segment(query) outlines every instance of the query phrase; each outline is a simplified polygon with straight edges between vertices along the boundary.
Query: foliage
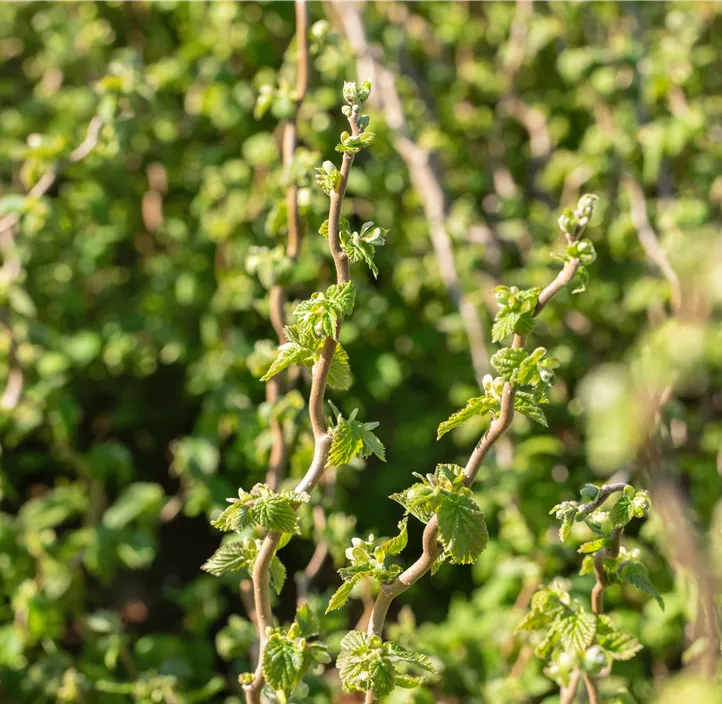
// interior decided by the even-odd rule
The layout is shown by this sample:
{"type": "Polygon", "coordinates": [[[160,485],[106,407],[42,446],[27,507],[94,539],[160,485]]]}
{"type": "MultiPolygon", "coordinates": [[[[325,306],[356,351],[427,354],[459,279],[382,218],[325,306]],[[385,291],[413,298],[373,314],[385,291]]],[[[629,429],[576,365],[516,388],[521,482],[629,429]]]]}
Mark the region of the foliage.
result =
{"type": "MultiPolygon", "coordinates": [[[[596,670],[608,618],[626,649],[634,638],[645,649],[600,681],[606,701],[625,701],[719,701],[714,678],[695,679],[716,643],[704,637],[704,594],[683,539],[691,525],[702,566],[719,581],[720,303],[719,208],[721,197],[718,105],[722,26],[719,6],[707,3],[365,3],[361,28],[379,65],[391,71],[403,112],[402,130],[388,110],[377,78],[366,105],[375,136],[369,150],[342,132],[338,103],[346,80],[360,70],[340,23],[318,3],[309,4],[310,86],[298,112],[298,146],[290,163],[283,164],[283,127],[296,110],[296,22],[293,3],[3,3],[0,7],[0,217],[18,218],[10,240],[3,231],[0,323],[0,699],[14,702],[241,701],[238,673],[254,670],[257,634],[239,600],[239,583],[250,578],[264,522],[291,528],[295,542],[275,555],[272,587],[278,639],[295,653],[302,636],[289,635],[296,614],[295,588],[320,542],[330,554],[306,595],[332,657],[361,614],[360,602],[322,615],[341,581],[337,574],[353,535],[392,535],[404,509],[388,510],[386,496],[407,493],[409,472],[464,462],[498,415],[504,381],[516,386],[533,423],[516,414],[507,438],[488,453],[468,497],[445,485],[410,514],[440,521],[438,502],[450,497],[479,539],[459,544],[448,522],[447,544],[471,558],[488,532],[486,547],[468,569],[437,563],[438,572],[397,597],[382,640],[431,657],[436,671],[409,693],[397,687],[387,701],[541,701],[556,694],[539,658],[527,660],[514,630],[524,601],[539,584],[564,584],[572,608],[589,613],[595,554],[607,549],[614,521],[568,505],[561,546],[550,506],[594,503],[569,489],[617,475],[650,493],[655,510],[640,526],[643,495],[620,506],[617,523],[632,515],[604,597],[611,614],[598,616],[585,667],[596,670]],[[306,391],[325,344],[314,324],[331,329],[339,308],[324,302],[335,277],[323,226],[343,156],[335,146],[355,155],[341,214],[339,243],[353,265],[354,311],[339,333],[327,386],[345,421],[376,421],[388,464],[358,454],[300,503],[287,497],[313,458],[306,391]],[[537,318],[526,356],[489,345],[491,384],[480,385],[469,362],[470,342],[455,300],[461,292],[479,320],[485,339],[528,326],[530,300],[573,257],[594,277],[583,297],[569,293],[586,285],[583,271],[537,318]],[[232,510],[247,525],[221,535],[212,526],[238,491],[265,484],[276,430],[286,439],[286,475],[266,511],[232,510]],[[663,484],[638,459],[649,443],[650,391],[674,387],[658,419],[663,484]],[[407,161],[409,142],[421,146],[441,185],[441,193],[420,192],[410,178],[424,165],[407,161]],[[304,235],[297,259],[287,254],[287,189],[296,187],[304,235]],[[678,278],[682,314],[674,315],[675,287],[647,248],[650,230],[678,278]],[[284,288],[286,337],[281,343],[270,319],[272,291],[284,288]],[[600,194],[591,220],[575,204],[584,190],[600,194]],[[435,442],[438,423],[470,405],[464,416],[435,442]],[[95,124],[98,140],[81,160],[71,159],[95,124]],[[315,300],[303,331],[293,310],[315,300]],[[41,196],[27,193],[51,172],[56,179],[41,196]],[[456,265],[459,285],[448,287],[448,256],[456,265]],[[282,392],[269,399],[262,379],[274,379],[282,392]],[[448,249],[436,237],[441,218],[448,234],[448,249]],[[679,513],[654,492],[682,500],[679,513]],[[648,583],[665,599],[660,610],[648,583]]],[[[315,663],[303,671],[289,701],[337,702],[341,685],[315,663]]],[[[384,554],[384,569],[405,568],[419,555],[419,524],[408,521],[408,548],[400,555],[384,554]]],[[[364,602],[389,583],[360,579],[352,595],[364,602]]],[[[578,661],[561,656],[545,670],[557,683],[578,661]]],[[[395,684],[417,674],[394,662],[395,684]]]]}

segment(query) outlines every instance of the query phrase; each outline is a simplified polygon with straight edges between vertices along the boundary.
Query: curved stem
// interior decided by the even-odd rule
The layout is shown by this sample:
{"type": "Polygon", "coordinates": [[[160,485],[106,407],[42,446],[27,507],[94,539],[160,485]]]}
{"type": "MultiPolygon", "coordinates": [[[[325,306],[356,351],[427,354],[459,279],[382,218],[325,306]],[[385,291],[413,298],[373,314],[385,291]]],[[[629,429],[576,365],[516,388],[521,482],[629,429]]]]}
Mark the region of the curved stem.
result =
{"type": "MultiPolygon", "coordinates": [[[[328,337],[324,339],[320,357],[314,366],[309,403],[309,413],[315,444],[313,460],[303,479],[297,484],[296,491],[310,493],[320,481],[327,464],[333,438],[327,427],[323,412],[323,406],[328,377],[337,345],[335,338],[328,337]]],[[[266,535],[255,561],[253,571],[253,589],[260,645],[257,665],[253,682],[244,686],[247,704],[260,704],[264,680],[262,666],[264,650],[267,640],[266,629],[273,625],[270,594],[270,566],[282,534],[272,531],[266,535]]],[[[354,159],[353,155],[344,154],[341,168],[338,189],[330,193],[329,224],[329,248],[335,264],[338,285],[350,281],[348,255],[342,250],[339,236],[341,209],[351,167],[354,159]]],[[[349,122],[353,135],[360,134],[356,113],[352,113],[349,122]]],[[[338,338],[343,322],[343,316],[339,316],[335,336],[338,338]]]]}
{"type": "MultiPolygon", "coordinates": [[[[438,518],[434,515],[424,530],[422,541],[422,554],[410,567],[389,584],[382,585],[376,600],[367,631],[369,635],[381,635],[388,610],[394,598],[405,591],[429,571],[441,552],[437,539],[438,518]]],[[[509,427],[513,419],[515,390],[508,382],[503,389],[499,415],[492,423],[473,451],[464,470],[465,482],[466,486],[471,486],[488,452],[509,427]]],[[[555,294],[572,281],[580,264],[579,260],[573,259],[566,263],[553,282],[546,287],[539,296],[534,315],[538,315],[544,308],[555,294]]],[[[526,336],[515,335],[512,347],[523,348],[526,342],[526,336]]]]}

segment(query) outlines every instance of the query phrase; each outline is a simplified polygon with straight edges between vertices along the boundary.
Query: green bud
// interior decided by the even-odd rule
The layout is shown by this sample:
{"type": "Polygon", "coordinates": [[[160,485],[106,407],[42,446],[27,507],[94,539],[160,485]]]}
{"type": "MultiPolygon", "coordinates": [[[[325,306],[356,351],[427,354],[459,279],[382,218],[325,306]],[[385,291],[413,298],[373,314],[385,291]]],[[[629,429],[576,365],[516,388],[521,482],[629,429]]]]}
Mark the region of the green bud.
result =
{"type": "Polygon", "coordinates": [[[569,209],[565,209],[560,216],[558,220],[559,226],[563,233],[573,236],[577,235],[576,234],[578,223],[574,213],[569,209]]]}
{"type": "Polygon", "coordinates": [[[363,81],[363,82],[357,91],[357,100],[358,104],[363,104],[368,98],[370,94],[371,90],[371,81],[367,79],[363,81]]]}
{"type": "Polygon", "coordinates": [[[343,96],[346,101],[351,105],[356,103],[358,94],[357,89],[355,82],[344,82],[343,92],[343,96]]]}
{"type": "Polygon", "coordinates": [[[583,658],[582,667],[584,671],[594,675],[600,674],[608,664],[607,657],[601,647],[597,645],[594,645],[589,648],[586,651],[583,658]]]}
{"type": "Polygon", "coordinates": [[[382,639],[379,636],[375,635],[371,636],[369,644],[372,649],[379,649],[382,647],[383,643],[382,639]]]}
{"type": "Polygon", "coordinates": [[[601,489],[595,485],[587,483],[582,489],[580,493],[583,503],[592,503],[598,499],[601,494],[601,489]]]}
{"type": "Polygon", "coordinates": [[[624,497],[628,498],[632,498],[636,495],[636,490],[632,486],[626,485],[623,491],[623,493],[624,497]]]}

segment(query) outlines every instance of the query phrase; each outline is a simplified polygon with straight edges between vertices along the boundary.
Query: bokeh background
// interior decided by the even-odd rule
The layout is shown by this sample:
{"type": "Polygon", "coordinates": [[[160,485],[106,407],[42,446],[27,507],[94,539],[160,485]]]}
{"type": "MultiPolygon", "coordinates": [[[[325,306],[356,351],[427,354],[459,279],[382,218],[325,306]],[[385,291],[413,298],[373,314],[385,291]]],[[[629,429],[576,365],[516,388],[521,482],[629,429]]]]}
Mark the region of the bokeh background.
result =
{"type": "MultiPolygon", "coordinates": [[[[490,547],[472,568],[446,566],[396,601],[388,633],[435,658],[441,674],[429,687],[390,697],[392,702],[555,702],[556,689],[512,632],[537,585],[562,575],[587,600],[592,577],[579,577],[575,542],[561,545],[550,509],[588,482],[620,477],[651,490],[656,510],[628,543],[641,549],[667,610],[636,590],[609,589],[607,606],[646,647],[633,661],[617,665],[608,691],[625,684],[638,702],[721,701],[713,681],[719,648],[716,614],[722,531],[722,255],[722,17],[715,3],[559,3],[385,2],[360,5],[311,3],[311,83],[298,117],[300,150],[294,165],[307,232],[299,260],[284,279],[290,301],[306,297],[334,280],[326,240],[318,234],[328,200],[312,180],[312,168],[331,157],[345,121],[339,110],[343,80],[375,79],[369,112],[376,141],[354,164],[343,214],[357,227],[368,219],[390,229],[377,280],[356,264],[357,308],[342,330],[355,380],[350,390],[330,397],[345,411],[379,423],[388,463],[373,458],[341,469],[320,501],[329,518],[323,524],[304,514],[305,537],[281,553],[290,575],[304,569],[320,537],[331,552],[310,588],[311,603],[322,606],[340,581],[335,573],[350,535],[393,531],[402,509],[386,498],[441,462],[464,462],[484,426],[474,422],[436,442],[436,426],[475,393],[489,353],[494,285],[544,286],[557,271],[549,253],[559,249],[558,213],[588,190],[601,196],[589,233],[599,254],[586,294],[561,293],[540,319],[533,344],[545,346],[561,360],[545,430],[520,417],[481,472],[474,491],[489,524],[490,547]],[[639,460],[651,423],[660,448],[653,463],[639,460]],[[669,400],[658,418],[649,410],[649,398],[669,387],[669,400]]],[[[312,449],[306,411],[307,379],[302,375],[281,404],[267,404],[261,376],[277,345],[268,317],[268,290],[284,268],[285,212],[280,137],[293,83],[295,16],[292,2],[0,3],[0,217],[1,295],[0,369],[0,699],[9,702],[241,702],[237,675],[247,669],[256,634],[246,617],[237,575],[217,579],[199,570],[221,539],[209,523],[228,497],[266,477],[272,418],[283,424],[290,448],[287,477],[303,474],[312,449]],[[267,113],[253,115],[264,84],[275,86],[267,113]],[[25,196],[48,173],[56,176],[41,197],[25,196]]],[[[332,652],[344,632],[363,618],[367,593],[323,621],[332,652]]],[[[332,672],[310,680],[313,702],[342,701],[332,672]]],[[[275,607],[280,620],[293,618],[297,589],[291,577],[275,607]]],[[[420,530],[414,525],[405,564],[416,557],[420,530]]]]}

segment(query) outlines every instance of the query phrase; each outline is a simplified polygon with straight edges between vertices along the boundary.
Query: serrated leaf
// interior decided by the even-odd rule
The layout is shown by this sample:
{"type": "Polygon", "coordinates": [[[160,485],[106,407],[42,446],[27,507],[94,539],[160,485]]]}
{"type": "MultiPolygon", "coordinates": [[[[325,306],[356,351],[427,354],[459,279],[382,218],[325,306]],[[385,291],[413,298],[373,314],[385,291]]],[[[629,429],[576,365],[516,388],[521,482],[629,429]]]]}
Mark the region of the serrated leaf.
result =
{"type": "Polygon", "coordinates": [[[647,567],[640,561],[633,560],[624,562],[620,565],[617,572],[617,576],[620,581],[631,585],[655,598],[662,610],[664,610],[664,601],[656,588],[650,581],[647,567]]]}
{"type": "Polygon", "coordinates": [[[251,511],[254,520],[269,531],[299,534],[300,530],[297,516],[289,498],[279,494],[271,494],[257,498],[254,502],[251,511]]]}
{"type": "Polygon", "coordinates": [[[593,641],[596,631],[596,615],[580,610],[578,611],[568,611],[566,615],[555,623],[554,628],[559,635],[563,648],[567,650],[579,652],[583,652],[593,641]]]}
{"type": "Polygon", "coordinates": [[[369,666],[369,673],[372,686],[372,691],[375,698],[379,698],[388,694],[394,689],[396,676],[394,665],[387,657],[379,656],[372,659],[369,666]]]}
{"type": "Polygon", "coordinates": [[[413,689],[418,687],[422,685],[425,681],[423,677],[415,677],[407,675],[397,674],[396,676],[395,685],[402,688],[409,689],[413,689]]]}
{"type": "Polygon", "coordinates": [[[636,510],[631,497],[622,496],[616,503],[612,509],[610,515],[611,520],[614,526],[623,526],[630,522],[635,516],[636,510]]]}
{"type": "Polygon", "coordinates": [[[346,581],[341,584],[330,600],[326,610],[327,614],[345,605],[351,595],[354,585],[362,578],[374,576],[374,569],[368,571],[358,572],[354,574],[346,581]]]}
{"type": "Polygon", "coordinates": [[[215,576],[220,576],[228,572],[240,570],[251,566],[256,556],[256,549],[247,547],[241,542],[234,542],[223,545],[202,565],[201,569],[215,576]]]}
{"type": "Polygon", "coordinates": [[[275,554],[270,565],[270,583],[277,595],[280,595],[285,582],[287,572],[285,567],[279,558],[275,554]]]}
{"type": "Polygon", "coordinates": [[[264,677],[270,686],[276,691],[281,690],[288,696],[298,683],[302,674],[303,660],[303,652],[299,645],[293,640],[274,632],[270,637],[266,644],[263,655],[262,666],[264,677]]]}
{"type": "Polygon", "coordinates": [[[251,525],[251,517],[248,502],[234,501],[210,524],[222,531],[229,531],[238,530],[251,525]]]}
{"type": "Polygon", "coordinates": [[[337,344],[333,359],[329,369],[327,381],[329,388],[336,391],[345,391],[349,389],[352,383],[353,379],[350,367],[348,354],[344,348],[339,344],[337,344]]]}
{"type": "Polygon", "coordinates": [[[455,494],[445,493],[437,511],[439,530],[439,538],[442,543],[450,552],[451,562],[463,564],[470,564],[474,562],[485,548],[488,542],[488,534],[483,514],[474,500],[470,497],[455,494]]]}
{"type": "Polygon", "coordinates": [[[565,517],[562,521],[559,530],[559,536],[561,541],[564,542],[568,539],[571,533],[574,523],[574,519],[571,517],[565,517]]]}
{"type": "Polygon", "coordinates": [[[433,511],[429,504],[435,493],[433,489],[423,484],[417,483],[402,492],[393,494],[389,498],[399,503],[412,515],[424,523],[428,523],[431,519],[433,515],[433,511]]]}
{"type": "Polygon", "coordinates": [[[344,690],[348,692],[359,691],[369,691],[371,684],[368,675],[368,669],[369,635],[360,631],[350,631],[341,641],[341,651],[337,659],[336,664],[344,690]]]}
{"type": "Polygon", "coordinates": [[[375,454],[380,460],[385,461],[385,451],[384,446],[368,426],[372,424],[365,424],[352,418],[346,419],[339,416],[333,432],[333,439],[328,461],[329,465],[337,467],[349,463],[354,456],[367,457],[371,454],[375,454]]]}
{"type": "Polygon", "coordinates": [[[610,619],[607,616],[601,615],[597,617],[597,631],[596,642],[609,656],[615,660],[622,661],[629,660],[641,650],[643,646],[638,640],[629,634],[620,632],[615,629],[610,619]]]}
{"type": "Polygon", "coordinates": [[[536,404],[531,402],[524,396],[517,392],[514,401],[514,406],[515,410],[545,427],[549,427],[544,413],[536,404]]]}
{"type": "Polygon", "coordinates": [[[407,524],[408,519],[405,516],[398,524],[399,534],[380,545],[380,549],[384,552],[385,555],[391,555],[391,556],[400,554],[406,546],[408,541],[407,524]]]}
{"type": "Polygon", "coordinates": [[[587,542],[581,545],[577,552],[583,554],[587,554],[596,552],[601,549],[606,547],[608,544],[607,538],[601,537],[591,541],[587,542]]]}
{"type": "Polygon", "coordinates": [[[522,349],[512,348],[503,348],[494,354],[490,360],[491,364],[505,380],[511,383],[515,383],[520,365],[527,356],[526,352],[522,349]]]}
{"type": "Polygon", "coordinates": [[[265,374],[261,377],[261,381],[267,381],[277,374],[293,364],[301,365],[308,359],[311,353],[310,349],[303,347],[293,342],[287,342],[280,346],[278,355],[265,374]]]}
{"type": "Polygon", "coordinates": [[[512,334],[522,314],[518,311],[513,310],[507,307],[503,307],[497,312],[492,329],[492,341],[495,342],[503,340],[512,334]]]}
{"type": "Polygon", "coordinates": [[[437,440],[451,430],[462,425],[476,415],[483,415],[490,412],[498,407],[498,402],[494,397],[486,395],[470,399],[465,407],[451,416],[448,420],[440,424],[437,431],[437,440]]]}
{"type": "Polygon", "coordinates": [[[308,638],[319,634],[319,625],[318,620],[315,615],[311,610],[307,603],[303,603],[298,607],[295,619],[295,621],[298,625],[300,637],[308,638]]]}
{"type": "Polygon", "coordinates": [[[430,672],[434,671],[433,663],[429,657],[422,653],[408,650],[397,643],[393,641],[388,641],[383,644],[383,650],[390,659],[413,665],[430,672]]]}
{"type": "Polygon", "coordinates": [[[326,295],[326,300],[330,302],[337,309],[344,314],[348,315],[352,313],[354,307],[356,292],[353,282],[349,282],[331,285],[327,290],[326,295]]]}

